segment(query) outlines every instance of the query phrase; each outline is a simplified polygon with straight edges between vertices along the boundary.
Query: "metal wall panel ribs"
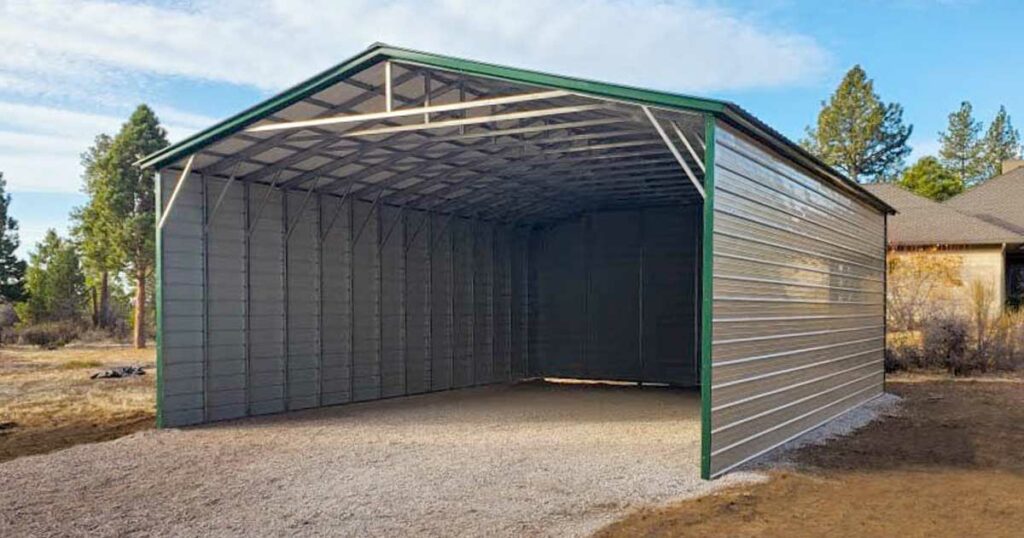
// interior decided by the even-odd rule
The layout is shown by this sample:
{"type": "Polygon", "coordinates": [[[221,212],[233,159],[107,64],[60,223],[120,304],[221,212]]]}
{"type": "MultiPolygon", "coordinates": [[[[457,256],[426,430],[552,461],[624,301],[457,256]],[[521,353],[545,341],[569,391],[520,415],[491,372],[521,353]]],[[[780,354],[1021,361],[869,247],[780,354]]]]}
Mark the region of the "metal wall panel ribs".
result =
{"type": "Polygon", "coordinates": [[[711,388],[711,475],[718,475],[759,455],[882,393],[884,334],[884,218],[881,213],[781,159],[757,143],[720,122],[716,127],[713,256],[713,310],[711,388]]]}
{"type": "MultiPolygon", "coordinates": [[[[526,232],[499,228],[481,221],[423,213],[366,201],[292,191],[285,194],[268,186],[207,178],[193,172],[185,183],[161,235],[161,424],[174,426],[506,381],[525,375],[526,232]]],[[[160,175],[162,200],[166,204],[179,176],[170,170],[160,175]]]]}

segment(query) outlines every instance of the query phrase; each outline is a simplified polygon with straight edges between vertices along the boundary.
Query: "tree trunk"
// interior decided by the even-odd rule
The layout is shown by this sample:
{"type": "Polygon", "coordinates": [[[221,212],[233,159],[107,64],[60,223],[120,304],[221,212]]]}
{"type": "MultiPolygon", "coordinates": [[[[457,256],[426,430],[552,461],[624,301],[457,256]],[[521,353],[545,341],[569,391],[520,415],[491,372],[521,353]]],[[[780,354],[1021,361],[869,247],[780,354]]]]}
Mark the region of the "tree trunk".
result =
{"type": "Polygon", "coordinates": [[[111,319],[109,303],[109,272],[103,271],[100,279],[99,302],[98,323],[101,328],[108,329],[111,327],[111,319]]]}
{"type": "Polygon", "coordinates": [[[99,306],[97,296],[97,291],[94,285],[90,290],[91,294],[92,318],[92,322],[93,328],[97,328],[101,325],[100,314],[99,306]]]}
{"type": "Polygon", "coordinates": [[[146,295],[146,270],[140,270],[136,272],[136,286],[134,320],[134,347],[137,349],[145,348],[146,344],[145,319],[146,295]]]}

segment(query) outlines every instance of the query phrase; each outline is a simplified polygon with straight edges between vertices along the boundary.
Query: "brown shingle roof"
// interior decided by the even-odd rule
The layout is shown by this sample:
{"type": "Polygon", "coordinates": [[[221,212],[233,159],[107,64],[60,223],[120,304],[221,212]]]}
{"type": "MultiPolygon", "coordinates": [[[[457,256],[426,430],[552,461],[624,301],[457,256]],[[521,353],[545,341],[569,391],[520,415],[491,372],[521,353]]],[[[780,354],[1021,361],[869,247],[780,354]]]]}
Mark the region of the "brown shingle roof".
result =
{"type": "Polygon", "coordinates": [[[873,194],[895,208],[899,213],[889,217],[888,232],[888,240],[891,245],[954,245],[1015,243],[1024,242],[1024,233],[1019,232],[959,211],[951,206],[928,199],[897,186],[889,184],[873,184],[864,186],[873,194]]]}
{"type": "Polygon", "coordinates": [[[1009,172],[983,182],[948,200],[943,204],[958,211],[1013,231],[1024,237],[1024,168],[1018,168],[1009,172]]]}

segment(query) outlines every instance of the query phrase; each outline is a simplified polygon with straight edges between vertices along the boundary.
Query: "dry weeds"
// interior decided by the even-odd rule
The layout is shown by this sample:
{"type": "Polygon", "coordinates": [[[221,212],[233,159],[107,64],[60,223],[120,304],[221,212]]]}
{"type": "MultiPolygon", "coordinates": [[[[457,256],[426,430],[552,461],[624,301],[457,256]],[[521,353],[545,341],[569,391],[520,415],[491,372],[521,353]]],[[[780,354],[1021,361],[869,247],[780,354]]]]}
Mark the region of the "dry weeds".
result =
{"type": "Polygon", "coordinates": [[[155,357],[153,349],[135,350],[127,347],[107,345],[90,345],[51,350],[41,350],[33,347],[11,346],[0,349],[0,424],[6,424],[0,431],[0,462],[25,455],[44,453],[81,443],[111,439],[153,426],[155,390],[155,357]],[[94,371],[136,363],[149,368],[146,376],[118,379],[88,379],[94,371]]]}

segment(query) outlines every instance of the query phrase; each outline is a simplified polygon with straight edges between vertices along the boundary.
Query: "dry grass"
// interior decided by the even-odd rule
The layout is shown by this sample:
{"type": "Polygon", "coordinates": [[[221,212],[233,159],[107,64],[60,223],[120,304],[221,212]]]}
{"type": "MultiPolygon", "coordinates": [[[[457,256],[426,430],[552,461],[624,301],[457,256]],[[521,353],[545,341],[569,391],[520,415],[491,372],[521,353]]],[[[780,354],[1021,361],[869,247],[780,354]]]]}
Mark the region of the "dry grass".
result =
{"type": "Polygon", "coordinates": [[[153,349],[137,350],[126,347],[107,345],[90,345],[51,350],[40,350],[34,347],[11,346],[0,349],[0,424],[6,424],[0,431],[0,462],[24,455],[43,453],[81,443],[112,439],[142,429],[152,427],[155,413],[155,355],[153,349]],[[88,379],[93,371],[136,363],[148,369],[147,376],[118,379],[88,379]]]}

